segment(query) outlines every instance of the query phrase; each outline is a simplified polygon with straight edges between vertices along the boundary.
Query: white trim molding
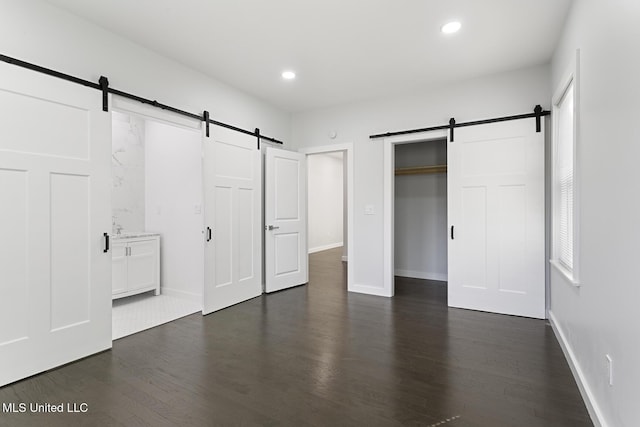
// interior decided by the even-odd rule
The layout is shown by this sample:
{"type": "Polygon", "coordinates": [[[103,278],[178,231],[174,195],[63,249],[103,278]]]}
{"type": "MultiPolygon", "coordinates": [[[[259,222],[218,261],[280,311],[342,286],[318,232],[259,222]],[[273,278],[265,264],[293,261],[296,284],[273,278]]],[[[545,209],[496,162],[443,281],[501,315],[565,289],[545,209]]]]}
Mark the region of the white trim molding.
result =
{"type": "Polygon", "coordinates": [[[417,271],[401,269],[395,268],[395,276],[422,279],[427,280],[447,282],[448,280],[448,275],[446,274],[430,272],[417,271]]]}
{"type": "Polygon", "coordinates": [[[377,287],[364,285],[355,284],[349,287],[349,291],[352,292],[365,294],[384,297],[391,297],[394,295],[389,294],[388,290],[384,288],[377,287]]]}
{"type": "Polygon", "coordinates": [[[335,243],[318,246],[313,248],[309,248],[308,251],[309,254],[315,253],[327,250],[336,248],[341,247],[343,246],[343,242],[339,242],[335,243]]]}
{"type": "Polygon", "coordinates": [[[575,287],[580,287],[580,283],[575,279],[575,276],[570,273],[561,263],[554,259],[549,260],[549,262],[552,267],[563,277],[565,281],[575,287]]]}
{"type": "Polygon", "coordinates": [[[592,391],[580,366],[574,352],[553,312],[549,309],[548,313],[549,322],[559,343],[571,370],[592,421],[595,427],[609,427],[605,420],[592,391]]]}
{"type": "Polygon", "coordinates": [[[179,299],[186,300],[199,304],[202,304],[202,300],[203,296],[199,294],[188,292],[183,291],[172,288],[167,288],[161,285],[160,292],[163,295],[174,297],[179,299]]]}

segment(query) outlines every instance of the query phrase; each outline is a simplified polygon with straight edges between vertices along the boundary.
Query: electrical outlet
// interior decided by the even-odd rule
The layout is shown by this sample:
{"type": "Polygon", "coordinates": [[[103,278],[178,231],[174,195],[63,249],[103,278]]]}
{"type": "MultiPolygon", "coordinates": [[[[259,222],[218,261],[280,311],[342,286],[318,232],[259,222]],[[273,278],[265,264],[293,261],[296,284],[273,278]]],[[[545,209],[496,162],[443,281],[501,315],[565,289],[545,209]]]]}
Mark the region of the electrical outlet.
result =
{"type": "Polygon", "coordinates": [[[364,214],[367,215],[373,215],[375,214],[375,210],[374,205],[366,205],[365,207],[364,214]]]}
{"type": "Polygon", "coordinates": [[[201,214],[202,208],[203,207],[199,204],[195,204],[194,207],[194,214],[201,214]]]}
{"type": "Polygon", "coordinates": [[[608,354],[606,354],[605,357],[607,361],[608,374],[609,380],[609,386],[613,386],[613,362],[611,356],[608,354]]]}

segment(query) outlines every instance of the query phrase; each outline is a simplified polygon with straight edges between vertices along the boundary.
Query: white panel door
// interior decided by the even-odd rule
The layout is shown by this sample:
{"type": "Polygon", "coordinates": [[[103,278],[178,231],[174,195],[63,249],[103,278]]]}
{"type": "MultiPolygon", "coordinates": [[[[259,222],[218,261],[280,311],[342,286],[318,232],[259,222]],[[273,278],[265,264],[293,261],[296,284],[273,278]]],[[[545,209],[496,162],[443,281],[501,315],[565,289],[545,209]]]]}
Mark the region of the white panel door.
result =
{"type": "Polygon", "coordinates": [[[205,280],[203,314],[207,314],[258,296],[262,294],[262,245],[261,222],[262,203],[261,172],[262,165],[260,152],[257,148],[256,137],[219,127],[211,127],[210,137],[203,137],[204,155],[205,227],[205,280]]]}
{"type": "Polygon", "coordinates": [[[265,177],[265,292],[272,292],[303,284],[308,282],[307,221],[306,208],[307,204],[306,187],[306,155],[267,146],[266,152],[265,177]]]}
{"type": "Polygon", "coordinates": [[[544,130],[538,134],[535,130],[535,119],[503,122],[455,129],[454,142],[448,142],[448,213],[450,230],[448,250],[448,306],[545,319],[544,229],[544,130]]]}
{"type": "Polygon", "coordinates": [[[111,253],[104,252],[104,232],[110,232],[111,146],[111,114],[102,111],[101,92],[0,62],[0,211],[0,348],[0,386],[10,383],[111,347],[111,253]]]}

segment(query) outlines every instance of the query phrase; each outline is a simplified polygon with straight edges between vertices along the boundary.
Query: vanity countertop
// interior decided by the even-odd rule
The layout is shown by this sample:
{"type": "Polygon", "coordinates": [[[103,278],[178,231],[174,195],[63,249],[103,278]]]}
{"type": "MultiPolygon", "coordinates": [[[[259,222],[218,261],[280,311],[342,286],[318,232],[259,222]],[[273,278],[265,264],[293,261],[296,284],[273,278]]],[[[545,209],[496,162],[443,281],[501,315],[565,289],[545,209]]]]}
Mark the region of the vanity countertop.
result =
{"type": "Polygon", "coordinates": [[[160,236],[160,234],[155,232],[122,232],[119,234],[115,234],[111,237],[115,240],[131,239],[135,238],[152,237],[160,236]]]}

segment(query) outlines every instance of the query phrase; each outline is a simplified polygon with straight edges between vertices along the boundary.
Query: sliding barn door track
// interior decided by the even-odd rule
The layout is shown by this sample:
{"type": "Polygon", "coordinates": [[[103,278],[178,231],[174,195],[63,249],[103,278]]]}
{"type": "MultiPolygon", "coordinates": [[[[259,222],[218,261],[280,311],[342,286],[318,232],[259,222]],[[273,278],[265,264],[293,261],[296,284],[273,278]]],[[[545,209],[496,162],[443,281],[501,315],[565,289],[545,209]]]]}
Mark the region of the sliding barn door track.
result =
{"type": "Polygon", "coordinates": [[[108,77],[102,76],[97,83],[86,80],[64,73],[0,54],[0,61],[58,78],[98,90],[102,91],[102,107],[105,112],[109,111],[108,98],[108,93],[133,100],[197,120],[204,122],[206,127],[206,136],[209,137],[209,129],[210,125],[214,125],[256,137],[258,149],[260,148],[260,141],[263,140],[278,144],[283,144],[282,141],[261,134],[258,128],[252,131],[211,119],[209,112],[205,110],[202,114],[195,114],[152,100],[112,88],[109,85],[108,77]]]}
{"type": "Polygon", "coordinates": [[[536,118],[536,132],[541,132],[541,118],[550,115],[551,111],[543,110],[540,105],[536,105],[533,112],[524,114],[500,117],[488,119],[466,122],[457,123],[454,118],[449,119],[449,124],[415,129],[391,132],[380,134],[371,135],[369,139],[376,139],[409,134],[448,129],[450,134],[449,142],[454,142],[454,130],[455,128],[479,125],[500,122],[532,118],[536,118]]]}

